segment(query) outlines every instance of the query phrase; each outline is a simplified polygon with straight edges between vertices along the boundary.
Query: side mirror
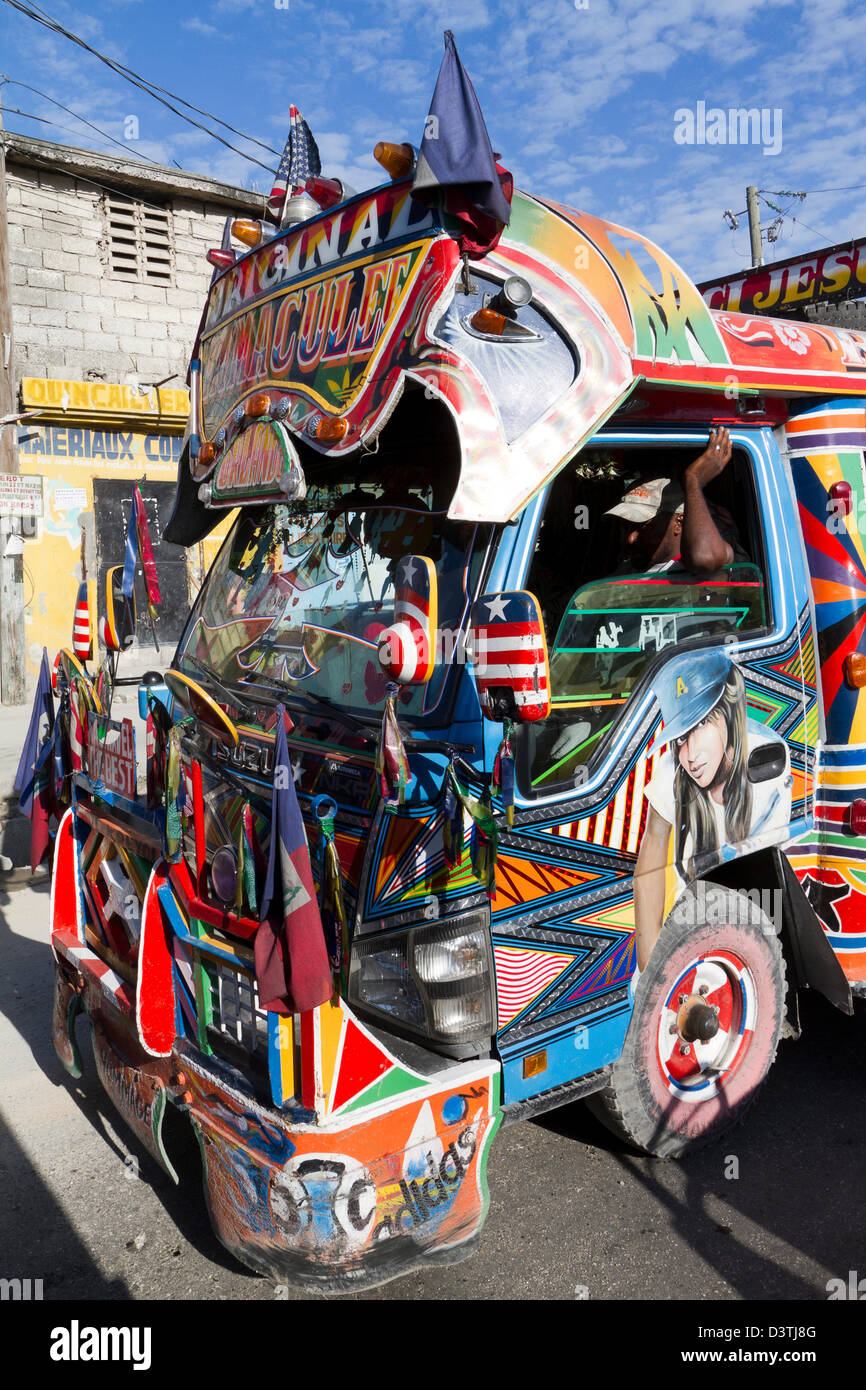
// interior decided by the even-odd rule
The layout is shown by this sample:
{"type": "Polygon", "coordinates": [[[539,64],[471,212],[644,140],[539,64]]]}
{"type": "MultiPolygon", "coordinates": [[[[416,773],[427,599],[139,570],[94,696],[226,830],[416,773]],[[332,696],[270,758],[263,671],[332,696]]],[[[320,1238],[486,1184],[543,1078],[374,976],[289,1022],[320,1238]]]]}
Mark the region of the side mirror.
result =
{"type": "Polygon", "coordinates": [[[103,624],[103,636],[107,650],[120,652],[127,649],[134,641],[136,621],[136,610],[134,593],[130,598],[124,596],[122,590],[123,566],[115,566],[108,570],[106,577],[106,614],[103,624]]]}
{"type": "Polygon", "coordinates": [[[395,578],[395,622],[380,634],[378,641],[378,660],[383,670],[390,679],[401,684],[426,684],[432,675],[435,664],[438,611],[438,587],[435,566],[428,557],[411,555],[402,558],[397,564],[395,578]]]}
{"type": "Polygon", "coordinates": [[[94,582],[85,580],[80,584],[76,601],[73,620],[72,649],[75,656],[82,662],[91,661],[93,654],[93,629],[91,616],[93,608],[94,582]]]}
{"type": "Polygon", "coordinates": [[[522,722],[533,722],[546,719],[550,712],[550,681],[547,646],[543,621],[538,600],[529,591],[512,591],[485,595],[473,604],[471,644],[476,682],[483,711],[486,717],[498,721],[506,717],[522,722]]]}
{"type": "Polygon", "coordinates": [[[787,760],[786,748],[784,744],[773,742],[755,747],[749,756],[747,768],[747,775],[750,783],[759,783],[772,780],[782,775],[785,769],[787,760]]]}

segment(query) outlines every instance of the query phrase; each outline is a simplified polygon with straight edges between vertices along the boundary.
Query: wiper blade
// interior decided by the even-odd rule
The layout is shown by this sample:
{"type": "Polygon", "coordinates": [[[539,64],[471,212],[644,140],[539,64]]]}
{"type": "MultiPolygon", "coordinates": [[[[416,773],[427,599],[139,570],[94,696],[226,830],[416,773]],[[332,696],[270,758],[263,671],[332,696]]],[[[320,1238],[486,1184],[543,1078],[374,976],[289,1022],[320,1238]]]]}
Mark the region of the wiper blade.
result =
{"type": "Polygon", "coordinates": [[[235,708],[246,718],[255,719],[255,711],[253,707],[248,705],[234,692],[220,682],[206,666],[195,657],[186,653],[180,658],[180,662],[187,661],[212,685],[224,700],[235,708]]]}

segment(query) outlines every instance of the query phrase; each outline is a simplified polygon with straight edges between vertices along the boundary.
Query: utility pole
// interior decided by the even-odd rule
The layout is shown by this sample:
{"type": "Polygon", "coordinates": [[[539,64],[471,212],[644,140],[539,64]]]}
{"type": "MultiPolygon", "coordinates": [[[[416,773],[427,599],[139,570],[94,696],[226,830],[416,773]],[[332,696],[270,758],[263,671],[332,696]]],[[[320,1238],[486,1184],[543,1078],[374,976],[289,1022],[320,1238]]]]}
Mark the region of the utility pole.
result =
{"type": "MultiPolygon", "coordinates": [[[[23,704],[25,699],[23,588],[23,559],[21,555],[8,555],[6,551],[11,529],[11,518],[0,517],[0,700],[4,704],[23,704]]],[[[16,414],[16,399],[12,345],[12,311],[8,253],[5,150],[2,120],[2,87],[8,79],[0,73],[0,419],[16,414]]],[[[16,442],[17,423],[13,422],[5,426],[0,425],[0,473],[17,474],[19,470],[16,442]]]]}
{"type": "Polygon", "coordinates": [[[758,194],[756,186],[749,186],[746,191],[747,197],[747,207],[750,233],[752,262],[753,267],[763,265],[763,257],[761,237],[760,214],[758,202],[758,194]]]}

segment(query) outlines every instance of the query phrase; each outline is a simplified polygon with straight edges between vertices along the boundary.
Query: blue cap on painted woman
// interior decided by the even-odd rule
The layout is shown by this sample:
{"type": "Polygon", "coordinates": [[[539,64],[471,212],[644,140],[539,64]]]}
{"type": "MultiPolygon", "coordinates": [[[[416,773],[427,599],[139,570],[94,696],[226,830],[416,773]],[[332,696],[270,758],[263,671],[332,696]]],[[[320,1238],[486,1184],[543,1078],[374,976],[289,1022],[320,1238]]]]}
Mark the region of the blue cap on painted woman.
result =
{"type": "Polygon", "coordinates": [[[732,662],[723,649],[711,649],[690,652],[672,659],[658,674],[652,684],[652,688],[661,708],[664,726],[648,750],[648,755],[653,754],[662,746],[690,732],[719,703],[732,669],[732,662]]]}

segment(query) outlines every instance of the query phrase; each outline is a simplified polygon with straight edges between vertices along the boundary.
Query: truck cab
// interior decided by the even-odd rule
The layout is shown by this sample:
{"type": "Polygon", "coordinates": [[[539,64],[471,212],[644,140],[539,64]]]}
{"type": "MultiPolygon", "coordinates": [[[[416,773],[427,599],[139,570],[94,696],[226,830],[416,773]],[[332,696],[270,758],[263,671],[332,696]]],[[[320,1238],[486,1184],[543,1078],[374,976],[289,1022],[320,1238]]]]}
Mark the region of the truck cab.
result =
{"type": "Polygon", "coordinates": [[[85,759],[58,835],[51,921],[58,971],[54,1045],[73,1071],[75,1013],[90,1014],[102,1079],[125,1116],[169,1170],[160,1127],[167,1102],[186,1114],[199,1137],[211,1220],[223,1244],[253,1268],[310,1288],[349,1289],[471,1252],[487,1214],[487,1153],[499,1126],[583,1097],[633,1147],[680,1156],[721,1134],[752,1101],[784,1034],[797,1033],[796,991],[816,987],[846,1011],[866,980],[866,940],[857,934],[866,669],[861,609],[865,335],[710,311],[679,266],[641,235],[518,191],[504,236],[477,265],[460,260],[458,227],[412,199],[410,181],[397,179],[266,236],[215,275],[190,369],[191,416],[167,540],[192,546],[230,515],[229,531],[191,612],[162,690],[144,693],[152,725],[148,796],[108,789],[85,759]],[[616,509],[636,489],[679,485],[715,428],[730,432],[731,460],[703,492],[732,558],[713,571],[643,561],[624,544],[616,509]],[[313,947],[292,948],[293,915],[314,898],[331,977],[313,1007],[292,1008],[292,989],[313,947]],[[276,863],[285,895],[273,927],[289,993],[264,994],[262,904],[276,863]],[[275,829],[288,798],[305,831],[291,847],[275,829]],[[111,873],[140,906],[123,928],[111,873]]]}

